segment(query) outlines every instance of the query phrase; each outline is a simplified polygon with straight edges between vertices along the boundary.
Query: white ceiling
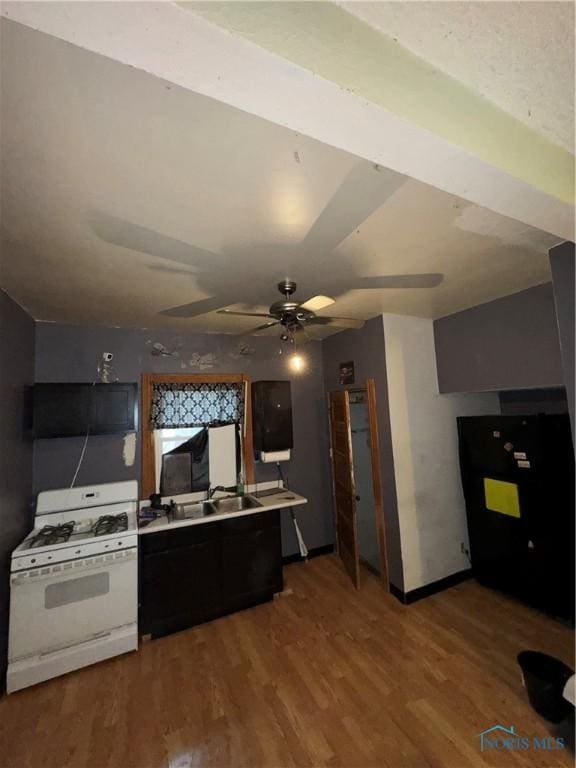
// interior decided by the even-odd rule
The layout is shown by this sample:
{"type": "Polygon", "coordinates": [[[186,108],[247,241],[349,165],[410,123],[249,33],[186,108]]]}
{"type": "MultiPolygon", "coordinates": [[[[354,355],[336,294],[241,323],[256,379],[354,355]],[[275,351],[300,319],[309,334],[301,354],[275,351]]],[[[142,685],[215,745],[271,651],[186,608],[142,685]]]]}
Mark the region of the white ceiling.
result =
{"type": "Polygon", "coordinates": [[[17,24],[2,21],[2,124],[3,287],[37,319],[73,323],[235,332],[253,328],[252,320],[222,316],[210,310],[224,306],[262,311],[277,298],[275,283],[286,276],[298,281],[301,300],[318,292],[335,296],[337,303],[322,313],[367,319],[383,311],[436,317],[549,280],[547,250],[558,239],[291,131],[144,73],[17,24]],[[359,287],[361,277],[438,271],[446,276],[441,286],[430,289],[365,290],[359,287]],[[157,314],[165,308],[205,300],[194,319],[172,318],[157,314]]]}
{"type": "Polygon", "coordinates": [[[573,2],[549,0],[542,2],[521,1],[473,2],[416,1],[406,2],[338,2],[341,6],[439,69],[465,84],[554,143],[574,153],[574,106],[575,72],[574,47],[575,6],[573,2]]]}

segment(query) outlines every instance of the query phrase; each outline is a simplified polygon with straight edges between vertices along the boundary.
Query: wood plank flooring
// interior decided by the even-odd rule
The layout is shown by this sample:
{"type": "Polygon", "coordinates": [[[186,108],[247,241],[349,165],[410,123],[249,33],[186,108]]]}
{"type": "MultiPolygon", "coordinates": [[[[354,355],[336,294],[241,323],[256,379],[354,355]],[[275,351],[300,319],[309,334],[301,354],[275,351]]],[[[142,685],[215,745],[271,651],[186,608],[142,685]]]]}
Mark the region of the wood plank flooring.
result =
{"type": "Polygon", "coordinates": [[[395,768],[463,768],[467,766],[572,766],[574,757],[567,751],[480,752],[478,733],[496,723],[515,726],[519,736],[548,736],[552,731],[529,707],[516,665],[516,653],[526,647],[550,652],[573,666],[573,632],[565,626],[471,581],[407,607],[383,591],[377,579],[364,572],[362,589],[356,593],[334,555],[285,568],[286,592],[273,602],[142,646],[139,652],[114,659],[9,696],[0,701],[0,768],[158,768],[328,766],[395,768]]]}

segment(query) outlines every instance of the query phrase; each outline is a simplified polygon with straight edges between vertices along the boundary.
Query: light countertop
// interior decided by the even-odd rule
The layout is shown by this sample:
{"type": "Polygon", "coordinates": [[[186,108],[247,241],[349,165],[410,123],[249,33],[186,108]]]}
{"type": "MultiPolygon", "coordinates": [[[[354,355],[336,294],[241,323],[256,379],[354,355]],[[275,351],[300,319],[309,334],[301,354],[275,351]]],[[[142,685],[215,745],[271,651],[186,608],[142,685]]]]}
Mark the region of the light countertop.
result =
{"type": "MultiPolygon", "coordinates": [[[[306,498],[288,489],[278,488],[276,493],[259,498],[252,496],[260,506],[244,510],[217,514],[215,513],[201,518],[172,520],[166,515],[161,516],[139,528],[139,534],[146,534],[175,529],[192,525],[207,524],[218,521],[252,515],[271,510],[298,506],[308,503],[306,498]]],[[[178,496],[175,501],[179,501],[178,496]]]]}

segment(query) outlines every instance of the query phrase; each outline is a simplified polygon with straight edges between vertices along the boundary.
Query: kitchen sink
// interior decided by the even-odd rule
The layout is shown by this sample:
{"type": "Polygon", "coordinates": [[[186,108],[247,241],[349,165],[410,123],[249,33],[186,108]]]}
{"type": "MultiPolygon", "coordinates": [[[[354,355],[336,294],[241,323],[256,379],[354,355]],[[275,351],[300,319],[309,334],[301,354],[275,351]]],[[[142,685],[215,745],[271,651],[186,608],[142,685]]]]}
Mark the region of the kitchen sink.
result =
{"type": "Polygon", "coordinates": [[[173,520],[200,519],[215,514],[222,514],[238,512],[263,506],[259,502],[249,496],[244,495],[242,496],[226,497],[221,499],[190,503],[174,504],[168,515],[173,520]]]}
{"type": "Polygon", "coordinates": [[[210,502],[201,502],[197,503],[187,503],[174,505],[169,514],[172,520],[197,519],[202,518],[213,513],[210,502]]]}
{"type": "Polygon", "coordinates": [[[212,512],[221,514],[234,512],[238,512],[263,506],[258,501],[247,495],[238,496],[219,499],[206,502],[206,506],[212,506],[212,512]]]}

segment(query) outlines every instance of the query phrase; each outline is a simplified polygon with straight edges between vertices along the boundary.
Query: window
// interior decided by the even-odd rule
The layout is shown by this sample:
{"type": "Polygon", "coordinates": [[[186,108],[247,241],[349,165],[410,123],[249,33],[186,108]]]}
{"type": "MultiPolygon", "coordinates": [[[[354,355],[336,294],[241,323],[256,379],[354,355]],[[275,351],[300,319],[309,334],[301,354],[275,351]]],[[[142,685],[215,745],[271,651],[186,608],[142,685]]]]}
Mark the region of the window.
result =
{"type": "Polygon", "coordinates": [[[232,423],[240,423],[243,419],[244,397],[244,387],[234,382],[215,382],[164,382],[153,383],[150,415],[151,427],[156,428],[172,428],[213,426],[232,423]]]}
{"type": "Polygon", "coordinates": [[[160,480],[162,465],[162,456],[167,453],[178,447],[197,434],[201,431],[202,427],[193,427],[189,428],[170,428],[154,430],[154,440],[156,492],[160,492],[160,480]]]}
{"type": "Polygon", "coordinates": [[[162,456],[196,435],[203,426],[210,427],[226,424],[235,424],[239,430],[243,476],[246,483],[254,483],[254,464],[252,434],[252,420],[250,394],[250,378],[242,374],[142,374],[142,473],[141,496],[147,498],[159,488],[162,456]]]}

